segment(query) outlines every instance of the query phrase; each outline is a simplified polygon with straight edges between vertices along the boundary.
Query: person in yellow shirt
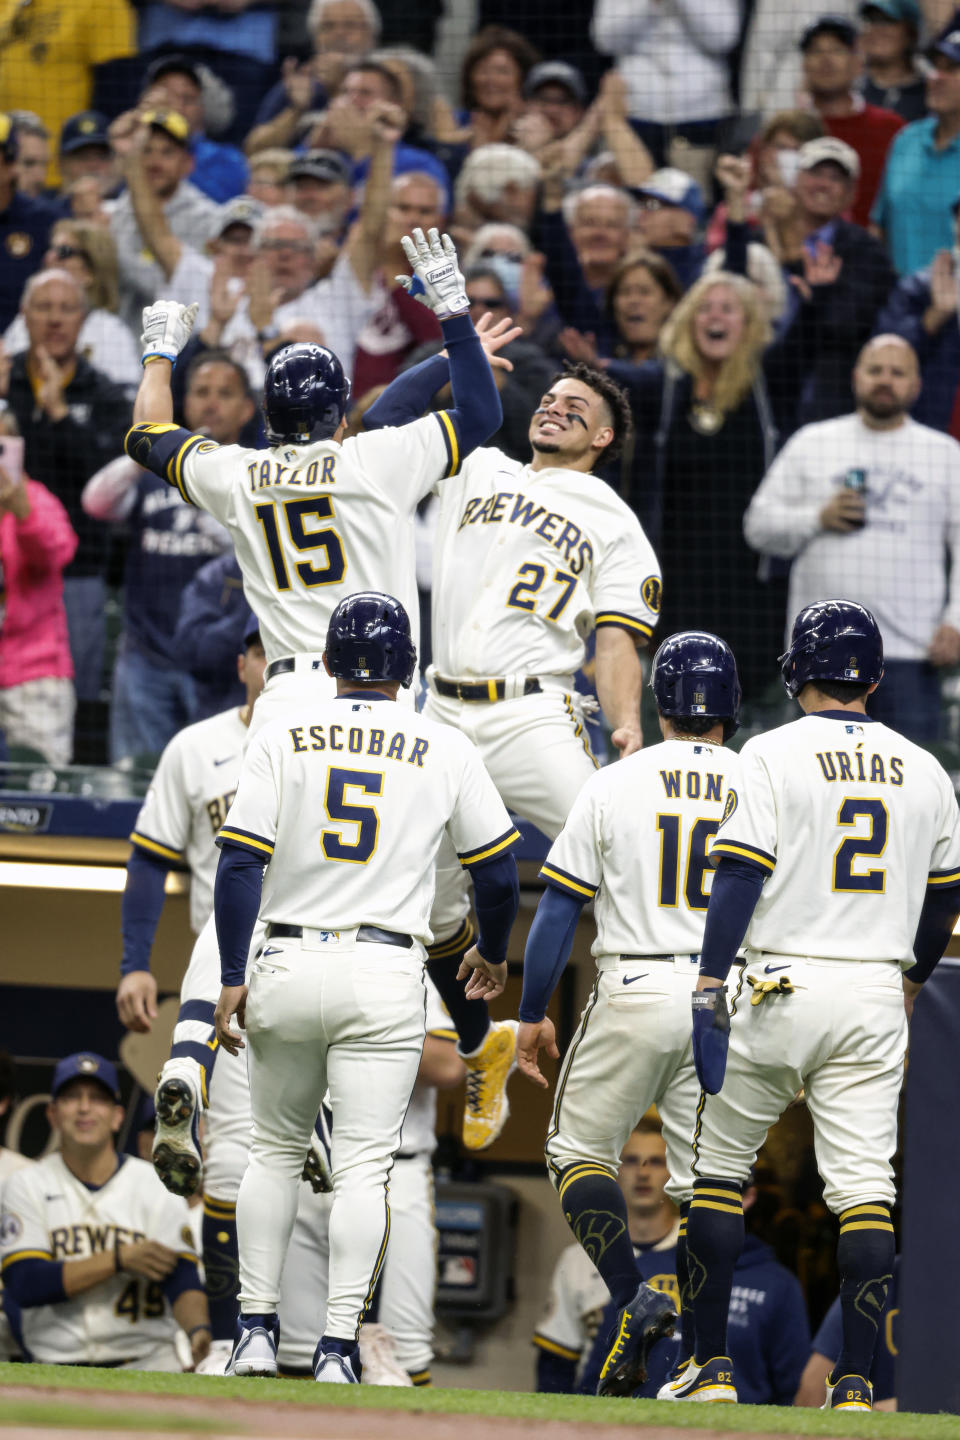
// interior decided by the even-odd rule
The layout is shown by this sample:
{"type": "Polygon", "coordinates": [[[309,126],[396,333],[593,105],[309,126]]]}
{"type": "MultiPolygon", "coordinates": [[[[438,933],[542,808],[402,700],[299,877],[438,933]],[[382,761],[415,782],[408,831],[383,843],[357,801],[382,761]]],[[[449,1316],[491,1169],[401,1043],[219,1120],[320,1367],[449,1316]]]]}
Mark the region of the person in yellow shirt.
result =
{"type": "MultiPolygon", "coordinates": [[[[97,0],[95,18],[83,0],[33,0],[26,6],[19,0],[0,0],[0,110],[30,110],[40,116],[51,133],[58,133],[68,117],[91,106],[94,66],[109,60],[136,53],[134,15],[128,0],[97,0]]],[[[51,172],[47,183],[57,183],[59,177],[51,172]]]]}

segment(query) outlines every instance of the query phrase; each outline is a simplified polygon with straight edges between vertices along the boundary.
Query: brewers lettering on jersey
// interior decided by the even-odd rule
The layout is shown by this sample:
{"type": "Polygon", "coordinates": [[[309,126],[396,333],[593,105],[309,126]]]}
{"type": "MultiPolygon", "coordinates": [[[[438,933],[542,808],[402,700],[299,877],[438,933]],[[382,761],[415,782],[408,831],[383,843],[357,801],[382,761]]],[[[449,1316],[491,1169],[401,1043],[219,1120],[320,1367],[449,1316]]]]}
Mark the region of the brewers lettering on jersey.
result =
{"type": "MultiPolygon", "coordinates": [[[[554,840],[580,788],[597,768],[585,730],[585,704],[575,688],[574,673],[584,662],[586,639],[596,630],[595,686],[617,750],[625,756],[642,745],[639,708],[642,680],[637,648],[651,637],[660,609],[660,568],[637,518],[611,488],[590,472],[616,455],[631,426],[627,397],[604,373],[580,364],[557,376],[530,420],[531,461],[525,465],[492,448],[479,449],[441,486],[433,581],[433,664],[428,670],[427,715],[463,729],[477,745],[506,805],[554,840]]],[[[455,1019],[468,1065],[484,1064],[487,1047],[503,1052],[468,1089],[463,1138],[469,1149],[484,1149],[496,1139],[508,1115],[504,1089],[514,1061],[513,1035],[502,1025],[489,1028],[485,1014],[466,1014],[455,984],[456,967],[472,940],[467,889],[453,854],[442,853],[434,915],[430,973],[455,1019]]],[[[368,414],[368,424],[395,421],[419,412],[445,376],[445,361],[432,361],[394,382],[368,414]]]]}
{"type": "MultiPolygon", "coordinates": [[[[581,906],[593,899],[597,933],[592,949],[600,973],[561,1068],[545,1149],[548,1171],[574,1234],[602,1275],[620,1312],[616,1336],[600,1372],[600,1394],[631,1394],[645,1378],[650,1345],[672,1328],[674,1309],[644,1284],[630,1244],[625,1201],[616,1180],[621,1152],[639,1118],[655,1103],[663,1123],[671,1199],[682,1206],[691,1196],[690,1143],[699,1095],[690,1040],[689,996],[696,977],[710,886],[709,845],[737,789],[738,756],[721,748],[737,729],[741,696],[735,661],[727,644],[708,632],[687,631],[667,638],[655,654],[651,680],[664,742],[598,772],[584,785],[540,872],[547,885],[527,941],[518,1040],[519,1067],[537,1084],[547,1084],[536,1062],[541,1047],[556,1055],[554,1026],[544,1012],[568,956],[581,906]]],[[[677,1264],[681,1288],[688,1277],[682,1226],[677,1264]]]]}
{"type": "Polygon", "coordinates": [[[802,1087],[811,1119],[826,1205],[841,1220],[838,1253],[844,1326],[844,1347],[827,1382],[827,1404],[839,1409],[870,1410],[869,1366],[894,1256],[892,1156],[897,1144],[897,1113],[907,1039],[906,1006],[939,960],[960,910],[960,817],[951,781],[934,757],[868,715],[866,700],[883,678],[883,646],[871,612],[851,601],[830,599],[799,613],[780,669],[788,692],[799,700],[803,718],[748,741],[741,754],[741,779],[710,854],[718,867],[711,893],[694,1012],[694,1055],[703,1087],[693,1142],[695,1186],[688,1222],[688,1248],[702,1283],[694,1297],[695,1359],[670,1387],[674,1398],[735,1399],[735,1380],[725,1344],[731,1267],[744,1237],[740,1189],[770,1128],[802,1087]],[[734,973],[729,1017],[722,983],[746,931],[746,962],[734,973]]]}
{"type": "Polygon", "coordinates": [[[465,737],[396,703],[397,691],[409,686],[417,663],[408,617],[394,597],[369,592],[350,596],[337,606],[328,629],[324,662],[337,680],[337,698],[306,704],[261,727],[246,753],[238,793],[217,842],[223,847],[214,896],[223,987],[215,1015],[220,1044],[235,1053],[243,1040],[229,1025],[234,1014],[248,1037],[253,1136],[237,1207],[241,1278],[240,1319],[228,1374],[276,1374],[278,1288],[293,1221],[304,1151],[327,1088],[334,1117],[331,1151],[330,1281],[325,1323],[314,1360],[315,1378],[327,1384],[359,1381],[357,1337],[383,1263],[389,1230],[386,1187],[424,1042],[424,963],[437,853],[447,831],[463,865],[474,871],[483,954],[502,963],[519,898],[516,865],[508,852],[519,837],[475,749],[465,737]],[[251,933],[258,914],[266,921],[265,943],[250,966],[249,992],[244,982],[251,933]]]}

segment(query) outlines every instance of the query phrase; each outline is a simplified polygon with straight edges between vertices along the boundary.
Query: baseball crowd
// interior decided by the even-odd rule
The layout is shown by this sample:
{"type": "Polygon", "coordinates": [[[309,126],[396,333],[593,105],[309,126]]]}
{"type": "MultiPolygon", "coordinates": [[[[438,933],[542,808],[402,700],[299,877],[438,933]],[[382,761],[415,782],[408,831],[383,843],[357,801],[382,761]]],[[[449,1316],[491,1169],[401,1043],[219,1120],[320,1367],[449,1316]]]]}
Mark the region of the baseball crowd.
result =
{"type": "MultiPolygon", "coordinates": [[[[160,476],[189,453],[124,446],[141,377],[141,315],[159,300],[177,302],[171,378],[174,421],[222,446],[267,447],[260,392],[281,350],[306,341],[334,351],[352,388],[342,440],[434,407],[463,442],[446,389],[425,393],[421,363],[463,339],[411,291],[411,231],[447,230],[457,245],[467,305],[499,391],[500,425],[484,442],[521,465],[565,361],[616,433],[595,472],[623,504],[637,556],[655,551],[657,572],[635,574],[645,610],[597,618],[596,689],[617,749],[631,753],[606,700],[625,696],[610,638],[636,631],[716,630],[736,654],[747,729],[758,729],[783,707],[772,661],[803,607],[838,594],[869,608],[883,633],[882,684],[862,697],[868,715],[925,746],[945,739],[943,678],[960,660],[960,18],[935,0],[784,6],[781,0],[596,0],[564,11],[530,0],[516,13],[487,0],[455,46],[436,7],[358,0],[197,7],[186,0],[98,0],[96,26],[74,0],[43,30],[44,4],[22,10],[0,38],[0,739],[10,759],[161,769],[133,838],[118,1013],[130,1029],[149,1029],[157,992],[148,970],[167,868],[186,859],[208,885],[192,925],[212,935],[214,832],[223,826],[266,659],[228,527],[160,476]],[[231,768],[195,856],[189,755],[175,736],[230,715],[231,768]]],[[[60,1153],[20,1169],[0,1150],[0,1184],[19,1231],[1,1236],[12,1265],[5,1300],[14,1354],[161,1369],[225,1363],[237,1315],[236,1182],[227,1200],[208,1184],[200,1216],[166,1193],[143,1160],[116,1158],[118,1079],[111,1061],[81,1052],[56,1067],[49,1113],[60,1153]],[[54,1177],[105,1239],[87,1255],[69,1204],[60,1217],[44,1211],[54,1177]],[[140,1208],[134,1218],[116,1196],[126,1188],[140,1208]]],[[[833,1309],[812,1342],[801,1287],[757,1237],[739,1255],[724,1330],[742,1401],[819,1404],[842,1347],[833,1309]]],[[[625,1308],[579,1244],[560,1259],[536,1343],[538,1389],[593,1391],[614,1362],[609,1339],[625,1308]]],[[[665,1141],[648,1120],[626,1142],[619,1173],[637,1275],[656,1292],[679,1297],[687,1222],[668,1197],[665,1141]]],[[[436,1087],[458,1085],[476,1052],[503,1039],[504,1026],[430,1011],[418,1082],[425,1108],[398,1151],[410,1174],[409,1254],[430,1252],[429,1172],[436,1087]]],[[[384,1265],[379,1327],[366,1326],[365,1381],[429,1383],[432,1275],[414,1307],[397,1237],[384,1265]]],[[[320,1117],[289,1258],[331,1254],[329,1147],[320,1117]]],[[[422,671],[444,616],[434,597],[438,502],[426,492],[415,507],[422,671]]],[[[307,1374],[327,1287],[325,1272],[281,1337],[280,1367],[307,1374]]],[[[891,1400],[896,1287],[883,1290],[872,1401],[891,1400]]],[[[210,1031],[212,1003],[183,1003],[173,1053],[187,1059],[210,1031]]],[[[663,1390],[678,1357],[659,1346],[642,1394],[663,1390]]],[[[473,929],[461,913],[441,944],[468,956],[473,929]]],[[[727,1209],[749,1212],[757,1188],[729,1179],[727,1209]]],[[[508,605],[530,612],[543,569],[513,590],[508,605]]],[[[590,709],[564,697],[579,740],[590,709]]],[[[478,1070],[471,1095],[481,1122],[488,1099],[478,1070]]],[[[0,1108],[13,1093],[0,1066],[0,1108]]]]}
{"type": "MultiPolygon", "coordinates": [[[[508,18],[489,0],[460,38],[458,82],[434,8],[419,7],[415,35],[400,7],[357,0],[252,7],[104,1],[85,31],[79,5],[60,7],[38,41],[39,9],[23,10],[0,50],[0,293],[2,436],[22,436],[23,452],[4,444],[0,534],[5,604],[0,643],[0,727],[15,758],[150,766],[175,731],[228,703],[244,606],[227,536],[121,455],[139,370],[140,309],[159,297],[199,303],[198,326],[176,374],[177,419],[223,443],[263,441],[257,399],[266,361],[290,339],[321,339],[338,353],[353,384],[352,431],[386,384],[440,345],[439,326],[393,279],[409,269],[398,239],[413,225],[447,227],[461,249],[472,315],[512,316],[520,328],[497,375],[504,417],[493,442],[524,460],[528,413],[561,360],[597,360],[629,393],[635,434],[603,475],[642,520],[663,570],[662,634],[707,617],[736,649],[748,705],[764,706],[767,656],[798,606],[845,583],[883,621],[889,650],[884,715],[924,742],[942,735],[941,676],[960,661],[960,617],[950,581],[960,374],[955,219],[960,191],[960,21],[929,0],[783,8],[774,0],[684,0],[676,15],[608,0],[556,21],[535,2],[508,18]],[[885,338],[853,374],[867,341],[885,338]]],[[[421,603],[430,607],[431,504],[421,513],[421,603]]]]}

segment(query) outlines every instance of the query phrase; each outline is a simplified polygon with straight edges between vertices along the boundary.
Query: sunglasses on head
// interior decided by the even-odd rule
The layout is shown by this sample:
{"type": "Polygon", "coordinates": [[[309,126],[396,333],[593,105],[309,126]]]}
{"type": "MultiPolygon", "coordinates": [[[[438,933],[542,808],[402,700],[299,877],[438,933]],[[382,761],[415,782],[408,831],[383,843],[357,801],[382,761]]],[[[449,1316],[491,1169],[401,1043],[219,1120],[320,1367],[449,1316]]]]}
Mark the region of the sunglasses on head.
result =
{"type": "Polygon", "coordinates": [[[89,264],[89,258],[86,252],[82,249],[74,245],[67,243],[60,243],[51,246],[51,250],[54,256],[59,260],[66,260],[72,258],[80,258],[89,264]]]}

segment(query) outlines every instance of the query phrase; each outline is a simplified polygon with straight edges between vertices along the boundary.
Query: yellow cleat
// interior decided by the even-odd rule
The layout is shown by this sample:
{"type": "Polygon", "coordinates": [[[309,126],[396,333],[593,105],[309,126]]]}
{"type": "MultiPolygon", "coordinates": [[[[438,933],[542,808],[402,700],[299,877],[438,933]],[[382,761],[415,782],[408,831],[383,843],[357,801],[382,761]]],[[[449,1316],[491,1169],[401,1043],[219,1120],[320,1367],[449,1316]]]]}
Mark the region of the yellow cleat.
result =
{"type": "Polygon", "coordinates": [[[463,1057],[467,1068],[466,1087],[466,1101],[462,1132],[463,1143],[468,1150],[478,1151],[487,1148],[498,1138],[509,1116],[509,1105],[506,1093],[507,1083],[516,1066],[516,1041],[518,1021],[492,1021],[482,1047],[470,1057],[463,1057]]]}

